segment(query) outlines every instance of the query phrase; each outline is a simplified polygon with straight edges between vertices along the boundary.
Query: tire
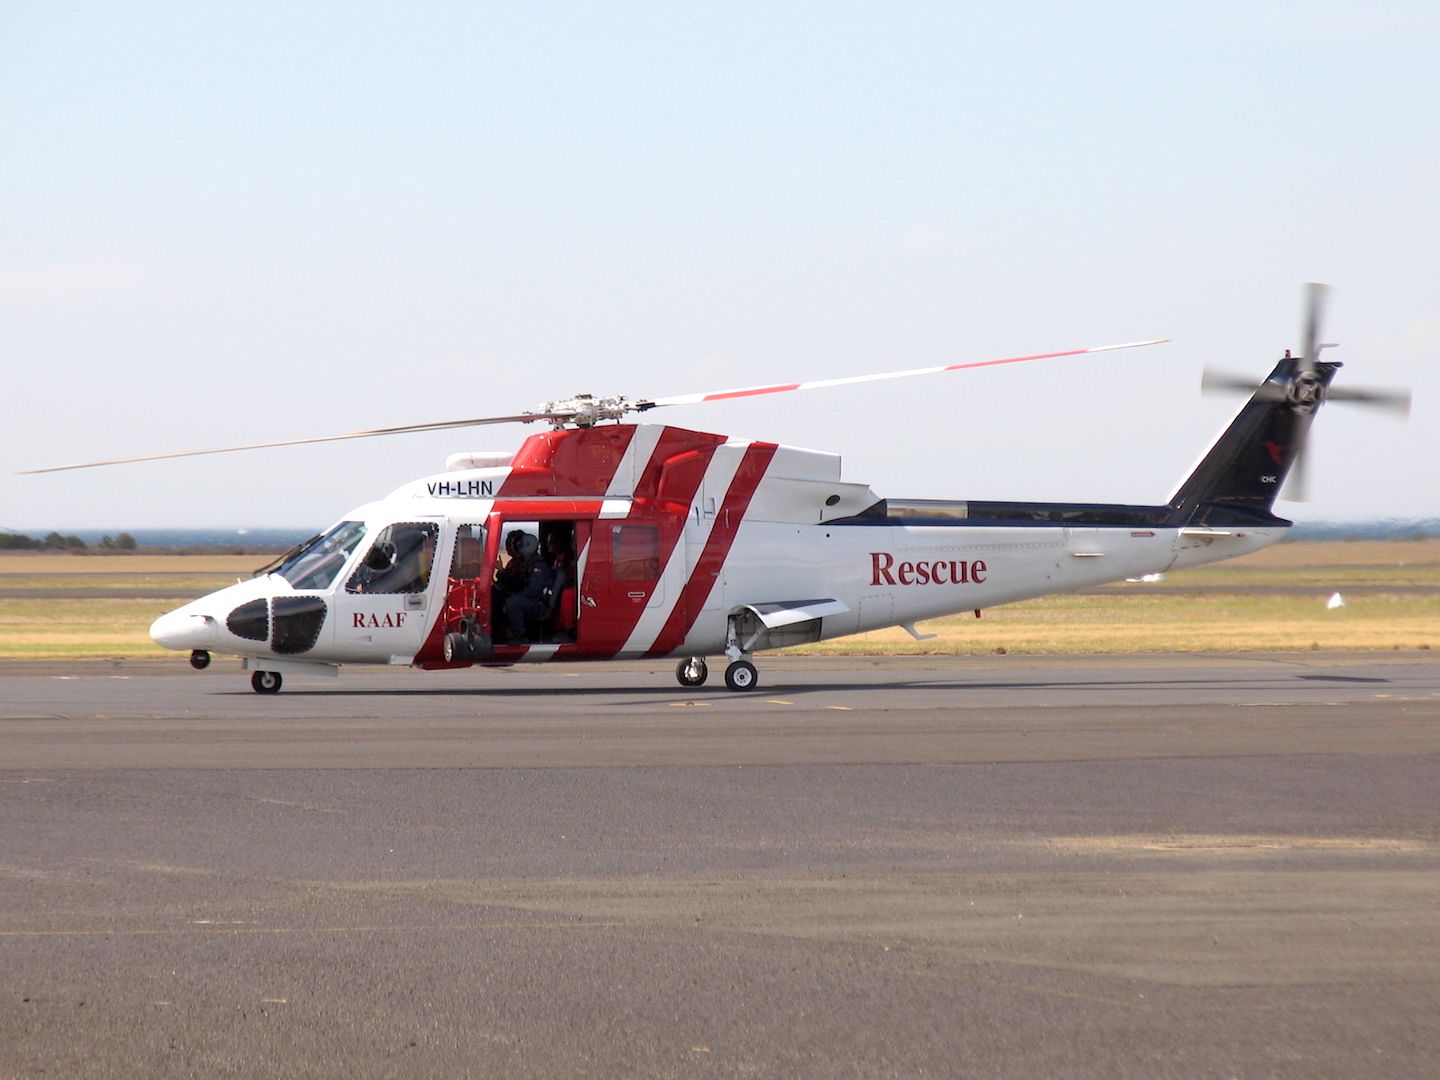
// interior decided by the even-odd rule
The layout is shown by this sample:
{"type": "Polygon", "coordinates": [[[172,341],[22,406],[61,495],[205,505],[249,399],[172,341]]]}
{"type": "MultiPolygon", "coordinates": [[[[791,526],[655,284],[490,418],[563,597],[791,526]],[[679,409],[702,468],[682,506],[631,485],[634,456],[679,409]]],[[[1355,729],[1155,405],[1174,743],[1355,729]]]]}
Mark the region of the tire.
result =
{"type": "Polygon", "coordinates": [[[211,657],[208,651],[202,650],[194,650],[190,655],[189,661],[192,668],[199,670],[203,670],[208,667],[211,661],[211,657]]]}
{"type": "Polygon", "coordinates": [[[681,686],[696,687],[703,685],[708,677],[708,666],[703,658],[693,657],[680,662],[676,669],[676,677],[681,686]]]}
{"type": "Polygon", "coordinates": [[[728,688],[733,691],[746,692],[754,689],[758,682],[758,673],[754,665],[747,661],[742,660],[731,663],[727,668],[725,674],[725,681],[728,688]]]}
{"type": "Polygon", "coordinates": [[[260,694],[276,694],[280,691],[283,681],[282,675],[278,672],[258,670],[252,674],[251,682],[253,690],[260,694]]]}
{"type": "Polygon", "coordinates": [[[443,655],[446,663],[457,663],[471,659],[471,653],[468,640],[464,634],[457,632],[446,633],[443,643],[443,655]]]}

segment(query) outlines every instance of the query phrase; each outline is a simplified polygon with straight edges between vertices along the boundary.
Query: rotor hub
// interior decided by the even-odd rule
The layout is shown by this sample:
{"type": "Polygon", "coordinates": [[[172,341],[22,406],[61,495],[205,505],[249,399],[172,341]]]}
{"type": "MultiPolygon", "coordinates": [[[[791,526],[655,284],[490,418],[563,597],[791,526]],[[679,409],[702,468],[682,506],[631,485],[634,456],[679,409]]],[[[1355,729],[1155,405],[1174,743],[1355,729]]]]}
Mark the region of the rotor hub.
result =
{"type": "Polygon", "coordinates": [[[1324,394],[1324,382],[1314,370],[1299,372],[1290,382],[1287,388],[1287,400],[1297,411],[1311,413],[1321,404],[1324,394]]]}
{"type": "Polygon", "coordinates": [[[578,394],[571,398],[546,403],[537,408],[536,413],[547,417],[555,430],[567,427],[590,428],[603,421],[618,421],[639,408],[640,404],[620,395],[598,398],[591,394],[578,394]]]}

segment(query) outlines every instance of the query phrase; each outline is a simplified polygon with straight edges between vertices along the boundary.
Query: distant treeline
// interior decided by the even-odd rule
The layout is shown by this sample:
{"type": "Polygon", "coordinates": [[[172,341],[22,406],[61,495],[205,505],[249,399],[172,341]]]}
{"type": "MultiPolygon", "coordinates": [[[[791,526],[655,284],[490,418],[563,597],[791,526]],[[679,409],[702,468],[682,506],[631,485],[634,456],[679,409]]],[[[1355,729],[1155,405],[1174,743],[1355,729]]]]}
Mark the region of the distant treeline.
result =
{"type": "MultiPolygon", "coordinates": [[[[53,531],[40,538],[36,538],[26,534],[6,532],[0,532],[0,550],[84,551],[89,549],[91,545],[77,535],[66,535],[53,531]]],[[[113,536],[103,533],[95,543],[96,547],[104,550],[133,551],[139,547],[134,536],[127,532],[120,532],[113,536]]]]}
{"type": "Polygon", "coordinates": [[[286,551],[319,531],[315,529],[258,528],[254,529],[157,529],[110,530],[80,529],[71,534],[51,532],[42,536],[37,532],[23,533],[17,530],[0,530],[0,551],[36,550],[81,553],[100,553],[140,551],[235,553],[286,551]]]}
{"type": "Polygon", "coordinates": [[[1440,518],[1398,520],[1394,519],[1364,522],[1334,522],[1297,523],[1292,529],[1289,539],[1305,541],[1358,540],[1416,540],[1440,537],[1440,518]]]}

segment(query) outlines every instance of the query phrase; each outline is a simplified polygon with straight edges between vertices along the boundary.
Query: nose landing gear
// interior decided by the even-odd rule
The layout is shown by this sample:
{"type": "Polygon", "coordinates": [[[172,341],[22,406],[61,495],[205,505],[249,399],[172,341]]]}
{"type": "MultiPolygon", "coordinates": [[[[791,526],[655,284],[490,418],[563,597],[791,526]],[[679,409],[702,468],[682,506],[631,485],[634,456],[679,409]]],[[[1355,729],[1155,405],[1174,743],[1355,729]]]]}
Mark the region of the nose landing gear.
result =
{"type": "Polygon", "coordinates": [[[683,686],[690,687],[697,687],[703,685],[708,677],[708,667],[703,657],[691,657],[680,662],[676,670],[677,681],[683,686]]]}
{"type": "Polygon", "coordinates": [[[197,670],[203,670],[208,667],[211,661],[211,657],[207,650],[193,650],[190,655],[189,660],[191,667],[197,670]]]}

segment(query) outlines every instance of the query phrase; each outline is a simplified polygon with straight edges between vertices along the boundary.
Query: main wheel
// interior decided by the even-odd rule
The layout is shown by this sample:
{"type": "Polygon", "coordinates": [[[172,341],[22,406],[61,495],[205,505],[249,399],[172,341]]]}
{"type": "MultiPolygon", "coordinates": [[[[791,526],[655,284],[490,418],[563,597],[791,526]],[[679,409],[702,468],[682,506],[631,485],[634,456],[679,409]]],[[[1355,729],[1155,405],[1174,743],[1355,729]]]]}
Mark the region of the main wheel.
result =
{"type": "Polygon", "coordinates": [[[468,640],[464,634],[457,632],[446,633],[443,643],[443,655],[446,663],[454,663],[472,659],[468,640]]]}
{"type": "Polygon", "coordinates": [[[728,688],[733,691],[750,691],[758,684],[758,673],[754,665],[748,661],[740,660],[732,663],[726,668],[725,679],[728,688]]]}
{"type": "Polygon", "coordinates": [[[278,672],[258,670],[253,673],[251,681],[253,690],[261,694],[275,694],[279,692],[283,683],[282,675],[278,672]]]}
{"type": "Polygon", "coordinates": [[[676,669],[676,679],[682,686],[695,687],[703,685],[708,677],[708,666],[704,658],[692,657],[680,662],[676,669]]]}

